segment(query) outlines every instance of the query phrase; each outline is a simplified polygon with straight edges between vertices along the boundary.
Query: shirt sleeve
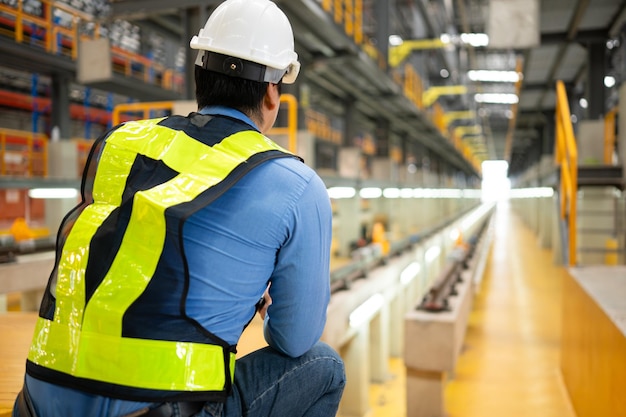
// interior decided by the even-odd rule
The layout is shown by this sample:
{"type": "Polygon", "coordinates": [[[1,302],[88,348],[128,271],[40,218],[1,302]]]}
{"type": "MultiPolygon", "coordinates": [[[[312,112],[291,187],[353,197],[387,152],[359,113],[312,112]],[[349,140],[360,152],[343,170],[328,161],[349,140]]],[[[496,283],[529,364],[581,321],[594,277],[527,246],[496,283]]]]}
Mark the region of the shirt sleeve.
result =
{"type": "Polygon", "coordinates": [[[278,252],[276,263],[271,279],[270,295],[273,299],[265,317],[264,328],[265,339],[270,346],[291,357],[298,357],[310,349],[320,338],[326,322],[326,313],[330,295],[329,261],[332,232],[332,214],[329,198],[324,184],[318,176],[314,175],[293,208],[286,216],[288,235],[284,244],[278,252]]]}

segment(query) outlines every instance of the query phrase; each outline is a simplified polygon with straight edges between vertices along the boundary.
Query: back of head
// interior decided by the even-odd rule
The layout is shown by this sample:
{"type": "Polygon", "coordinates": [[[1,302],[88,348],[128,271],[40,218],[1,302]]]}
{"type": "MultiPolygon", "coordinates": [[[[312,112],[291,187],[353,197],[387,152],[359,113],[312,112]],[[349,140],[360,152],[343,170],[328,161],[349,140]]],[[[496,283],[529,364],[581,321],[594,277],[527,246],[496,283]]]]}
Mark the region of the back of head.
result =
{"type": "Polygon", "coordinates": [[[195,64],[203,69],[234,77],[258,82],[283,83],[293,83],[297,77],[300,65],[294,47],[293,31],[286,15],[271,0],[227,0],[217,7],[197,36],[193,37],[190,43],[191,48],[200,50],[195,64]]]}

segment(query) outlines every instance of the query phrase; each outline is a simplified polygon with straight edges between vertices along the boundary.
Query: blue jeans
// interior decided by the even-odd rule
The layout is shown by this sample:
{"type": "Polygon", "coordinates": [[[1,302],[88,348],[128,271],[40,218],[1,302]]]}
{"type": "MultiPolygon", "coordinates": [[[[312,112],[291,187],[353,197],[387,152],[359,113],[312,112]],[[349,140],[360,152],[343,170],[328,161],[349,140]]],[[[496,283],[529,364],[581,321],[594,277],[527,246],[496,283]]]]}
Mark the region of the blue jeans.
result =
{"type": "Polygon", "coordinates": [[[300,357],[296,358],[287,357],[268,347],[253,352],[237,360],[233,392],[225,404],[207,403],[204,409],[195,417],[331,417],[336,415],[345,384],[345,374],[343,362],[337,353],[326,344],[319,342],[309,351],[300,357]]]}
{"type": "MultiPolygon", "coordinates": [[[[335,351],[326,344],[319,342],[310,350],[299,358],[287,357],[268,347],[251,353],[237,360],[233,392],[225,403],[206,403],[202,411],[194,417],[331,417],[336,415],[345,384],[345,375],[343,361],[335,351]]],[[[123,416],[152,404],[118,400],[94,395],[68,388],[41,382],[27,375],[26,379],[31,390],[37,411],[42,416],[123,416]]],[[[173,403],[173,417],[180,417],[177,404],[173,403]]],[[[15,409],[12,417],[20,417],[15,409]]]]}

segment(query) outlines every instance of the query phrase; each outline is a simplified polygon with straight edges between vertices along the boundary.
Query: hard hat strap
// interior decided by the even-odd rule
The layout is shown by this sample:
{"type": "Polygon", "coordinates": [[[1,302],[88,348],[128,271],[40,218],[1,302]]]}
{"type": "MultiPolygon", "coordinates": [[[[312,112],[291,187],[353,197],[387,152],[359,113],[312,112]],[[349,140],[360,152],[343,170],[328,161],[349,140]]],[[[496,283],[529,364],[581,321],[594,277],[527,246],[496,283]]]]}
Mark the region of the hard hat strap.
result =
{"type": "Polygon", "coordinates": [[[286,71],[273,68],[257,63],[243,59],[222,54],[210,51],[201,51],[196,64],[205,69],[234,77],[242,78],[258,82],[264,82],[279,83],[286,71]]]}

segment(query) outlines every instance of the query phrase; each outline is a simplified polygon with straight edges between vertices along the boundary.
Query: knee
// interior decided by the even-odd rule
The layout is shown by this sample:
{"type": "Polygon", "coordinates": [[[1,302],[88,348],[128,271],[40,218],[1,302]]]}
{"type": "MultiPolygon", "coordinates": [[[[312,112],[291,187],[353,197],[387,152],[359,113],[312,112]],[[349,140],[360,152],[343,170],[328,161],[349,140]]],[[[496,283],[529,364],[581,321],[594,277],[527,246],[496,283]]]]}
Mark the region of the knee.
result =
{"type": "Polygon", "coordinates": [[[317,360],[321,360],[322,363],[320,367],[325,371],[327,377],[339,386],[344,387],[346,378],[345,373],[345,369],[343,360],[335,350],[324,342],[319,342],[308,352],[317,360]]]}

